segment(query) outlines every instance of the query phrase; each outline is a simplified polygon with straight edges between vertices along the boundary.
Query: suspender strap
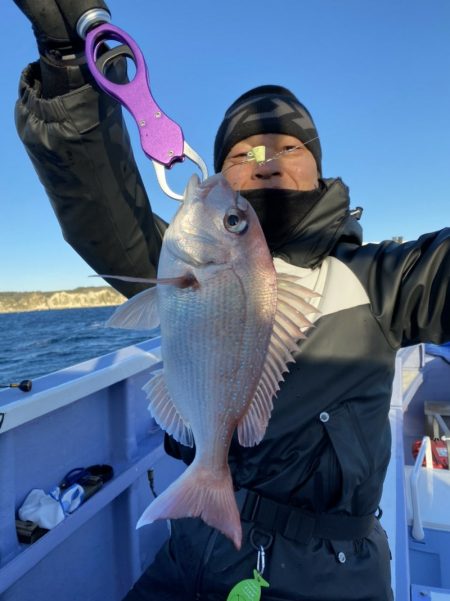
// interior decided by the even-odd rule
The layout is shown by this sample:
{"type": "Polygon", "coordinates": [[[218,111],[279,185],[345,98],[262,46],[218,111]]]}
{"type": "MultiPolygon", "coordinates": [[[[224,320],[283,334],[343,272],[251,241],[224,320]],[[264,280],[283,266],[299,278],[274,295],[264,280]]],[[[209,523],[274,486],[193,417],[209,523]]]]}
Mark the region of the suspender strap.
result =
{"type": "Polygon", "coordinates": [[[353,540],[367,537],[373,529],[376,519],[374,515],[364,516],[355,516],[324,514],[315,514],[296,507],[285,505],[259,495],[251,491],[247,491],[241,512],[241,520],[251,522],[267,531],[278,532],[287,538],[306,545],[312,537],[336,540],[353,540]]]}

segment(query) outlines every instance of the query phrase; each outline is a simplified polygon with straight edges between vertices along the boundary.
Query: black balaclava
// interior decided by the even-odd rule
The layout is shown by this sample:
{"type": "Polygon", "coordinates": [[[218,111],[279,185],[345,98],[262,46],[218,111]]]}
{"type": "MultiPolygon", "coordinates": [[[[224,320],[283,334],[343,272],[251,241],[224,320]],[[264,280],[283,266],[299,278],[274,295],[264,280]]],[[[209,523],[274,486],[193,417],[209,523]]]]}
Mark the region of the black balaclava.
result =
{"type": "MultiPolygon", "coordinates": [[[[306,145],[314,157],[319,175],[321,175],[321,147],[316,128],[309,112],[291,92],[284,87],[272,85],[265,85],[253,89],[240,96],[227,110],[216,136],[214,150],[214,171],[219,172],[227,155],[233,146],[242,140],[256,134],[269,133],[278,133],[294,136],[306,145]]],[[[240,194],[249,201],[257,213],[270,250],[275,251],[295,236],[299,225],[327,189],[319,179],[319,188],[309,191],[287,190],[268,188],[264,189],[242,190],[240,194]]]]}
{"type": "Polygon", "coordinates": [[[280,189],[262,189],[244,190],[239,193],[247,199],[256,212],[270,250],[275,251],[280,248],[288,241],[294,239],[303,220],[326,191],[325,185],[319,181],[319,188],[309,191],[286,190],[280,189]]]}

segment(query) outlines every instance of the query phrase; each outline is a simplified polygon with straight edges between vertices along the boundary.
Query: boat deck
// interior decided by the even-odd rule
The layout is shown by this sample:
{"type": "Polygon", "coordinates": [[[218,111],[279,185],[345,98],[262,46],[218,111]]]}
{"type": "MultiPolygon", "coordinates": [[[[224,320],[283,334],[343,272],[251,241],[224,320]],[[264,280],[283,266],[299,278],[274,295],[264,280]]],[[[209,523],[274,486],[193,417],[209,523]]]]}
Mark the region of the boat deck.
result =
{"type": "Polygon", "coordinates": [[[390,415],[393,438],[391,463],[389,467],[382,503],[386,518],[384,526],[388,532],[393,556],[393,585],[398,601],[430,599],[434,601],[450,601],[450,496],[450,471],[437,469],[422,466],[422,457],[414,459],[412,445],[430,432],[430,421],[425,414],[425,403],[437,402],[450,406],[450,389],[448,385],[450,374],[450,366],[440,358],[426,355],[424,345],[420,346],[402,350],[398,355],[390,415]]]}
{"type": "MultiPolygon", "coordinates": [[[[63,601],[78,599],[120,601],[150,562],[168,534],[166,523],[160,521],[136,531],[135,523],[152,498],[148,480],[149,469],[154,473],[156,491],[161,492],[184,468],[183,463],[168,458],[162,447],[163,436],[148,412],[142,389],[151,371],[161,367],[159,340],[155,339],[81,364],[36,380],[30,393],[12,389],[0,392],[0,454],[9,460],[0,463],[0,601],[43,601],[53,597],[63,601]],[[51,490],[72,468],[108,463],[114,470],[114,477],[92,497],[53,529],[31,545],[18,543],[15,525],[16,511],[32,488],[51,490]]],[[[424,414],[424,402],[450,403],[450,366],[439,358],[425,356],[423,346],[402,350],[398,355],[390,414],[392,437],[392,457],[388,471],[381,505],[383,510],[382,524],[388,534],[393,557],[392,578],[396,601],[450,601],[450,472],[422,466],[422,458],[415,466],[411,448],[413,442],[422,438],[429,426],[424,414]],[[416,506],[411,490],[411,477],[414,472],[419,482],[416,506]]]]}

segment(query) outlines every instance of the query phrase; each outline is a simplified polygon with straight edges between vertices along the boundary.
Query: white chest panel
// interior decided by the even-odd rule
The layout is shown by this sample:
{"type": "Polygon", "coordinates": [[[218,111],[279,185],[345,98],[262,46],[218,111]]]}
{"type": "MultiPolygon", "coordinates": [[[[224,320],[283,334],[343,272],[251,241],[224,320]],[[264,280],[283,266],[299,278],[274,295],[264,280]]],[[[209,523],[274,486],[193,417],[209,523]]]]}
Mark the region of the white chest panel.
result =
{"type": "Polygon", "coordinates": [[[346,265],[334,257],[327,257],[320,267],[313,269],[297,267],[286,262],[279,258],[274,259],[275,270],[280,273],[286,273],[297,276],[300,284],[313,290],[321,296],[308,301],[319,309],[317,314],[307,316],[313,322],[323,316],[358,306],[369,304],[369,298],[360,281],[346,265]]]}

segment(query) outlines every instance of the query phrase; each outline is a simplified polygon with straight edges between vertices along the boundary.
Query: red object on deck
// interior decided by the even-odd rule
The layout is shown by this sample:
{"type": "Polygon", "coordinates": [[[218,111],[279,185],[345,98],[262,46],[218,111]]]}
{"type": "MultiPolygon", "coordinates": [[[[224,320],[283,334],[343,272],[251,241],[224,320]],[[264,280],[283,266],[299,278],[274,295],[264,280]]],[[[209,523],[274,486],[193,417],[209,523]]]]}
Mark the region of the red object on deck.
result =
{"type": "MultiPolygon", "coordinates": [[[[447,446],[446,442],[439,440],[432,440],[431,443],[432,460],[433,468],[438,469],[448,469],[448,453],[447,446]]],[[[412,452],[415,459],[419,452],[422,442],[421,440],[414,442],[412,448],[412,452]]],[[[422,465],[425,466],[425,457],[422,465]]]]}

